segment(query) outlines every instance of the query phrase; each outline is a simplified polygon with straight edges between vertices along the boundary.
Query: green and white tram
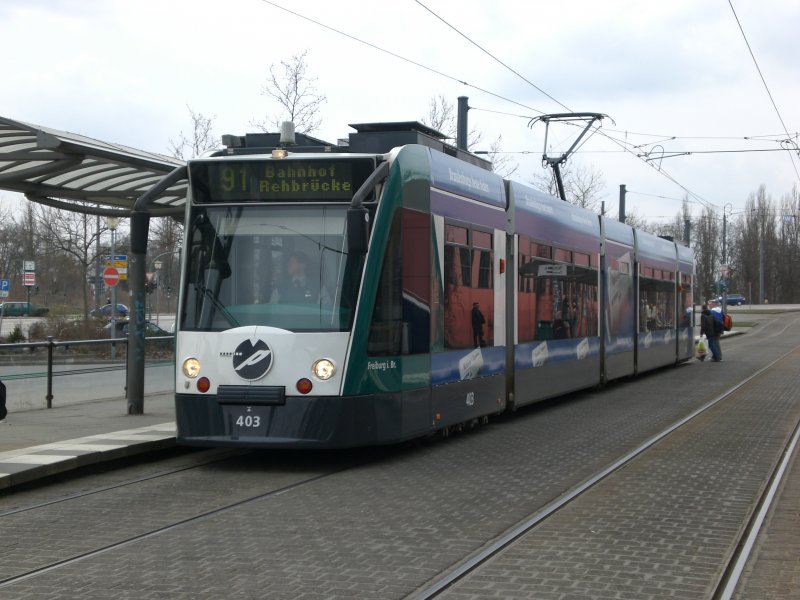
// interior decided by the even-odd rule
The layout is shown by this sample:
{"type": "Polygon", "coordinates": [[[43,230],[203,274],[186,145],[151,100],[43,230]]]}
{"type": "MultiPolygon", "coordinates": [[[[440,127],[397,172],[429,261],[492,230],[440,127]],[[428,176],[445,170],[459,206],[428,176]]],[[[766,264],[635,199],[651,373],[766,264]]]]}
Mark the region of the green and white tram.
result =
{"type": "MultiPolygon", "coordinates": [[[[690,285],[691,261],[680,276],[675,244],[652,244],[649,253],[662,277],[647,298],[660,305],[662,331],[639,333],[639,311],[633,300],[639,279],[633,264],[627,269],[626,306],[612,311],[603,263],[603,233],[597,216],[495,175],[483,159],[444,144],[439,134],[417,123],[355,125],[347,145],[334,146],[301,135],[300,143],[281,147],[276,133],[231,138],[227,149],[190,162],[182,279],[176,345],[176,411],[178,442],[186,445],[321,448],[393,443],[484,420],[488,415],[605,380],[604,352],[629,350],[631,372],[638,353],[648,357],[647,369],[688,359],[692,351],[673,316],[678,313],[676,279],[690,285]],[[611,336],[610,320],[624,336],[611,336]]],[[[618,238],[630,238],[630,263],[636,258],[634,235],[614,228],[618,238]]]]}

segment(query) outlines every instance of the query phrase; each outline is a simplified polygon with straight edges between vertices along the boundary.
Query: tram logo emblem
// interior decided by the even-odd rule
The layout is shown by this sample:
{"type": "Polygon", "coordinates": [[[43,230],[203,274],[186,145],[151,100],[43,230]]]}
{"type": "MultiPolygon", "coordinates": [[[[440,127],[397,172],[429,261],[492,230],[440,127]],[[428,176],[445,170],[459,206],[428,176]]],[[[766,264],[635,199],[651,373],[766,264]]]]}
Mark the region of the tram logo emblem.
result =
{"type": "Polygon", "coordinates": [[[254,345],[250,340],[246,340],[237,346],[233,354],[232,361],[234,369],[241,378],[248,380],[256,380],[261,378],[268,372],[272,365],[273,359],[272,351],[264,341],[259,339],[254,345]]]}

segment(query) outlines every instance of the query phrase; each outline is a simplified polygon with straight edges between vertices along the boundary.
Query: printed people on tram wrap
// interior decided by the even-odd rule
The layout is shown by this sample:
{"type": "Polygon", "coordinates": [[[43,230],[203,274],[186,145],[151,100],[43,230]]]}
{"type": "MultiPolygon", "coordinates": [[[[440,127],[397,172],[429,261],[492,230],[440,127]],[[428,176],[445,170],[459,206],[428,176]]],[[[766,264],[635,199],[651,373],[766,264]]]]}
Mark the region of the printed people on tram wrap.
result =
{"type": "Polygon", "coordinates": [[[472,308],[471,317],[473,336],[473,343],[474,347],[484,347],[486,344],[483,331],[483,326],[485,322],[485,318],[480,309],[480,306],[478,302],[474,302],[472,308]]]}

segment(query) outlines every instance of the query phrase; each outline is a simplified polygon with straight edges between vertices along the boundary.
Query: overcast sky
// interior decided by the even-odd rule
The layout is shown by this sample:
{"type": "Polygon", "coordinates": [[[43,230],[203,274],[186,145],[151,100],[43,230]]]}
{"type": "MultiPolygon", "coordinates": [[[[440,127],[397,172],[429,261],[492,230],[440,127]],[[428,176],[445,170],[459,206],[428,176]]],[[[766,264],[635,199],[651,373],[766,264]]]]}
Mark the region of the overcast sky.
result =
{"type": "MultiPolygon", "coordinates": [[[[348,123],[419,120],[426,115],[431,98],[442,94],[455,105],[459,96],[469,96],[471,127],[481,131],[486,146],[500,135],[503,147],[520,166],[513,178],[525,181],[542,172],[544,124],[527,127],[530,116],[571,111],[605,113],[602,132],[640,150],[625,153],[620,145],[596,133],[570,163],[594,169],[604,178],[606,208],[616,214],[620,183],[628,185],[628,208],[652,220],[674,218],[688,189],[696,216],[707,202],[719,210],[729,203],[734,215],[763,183],[776,202],[799,183],[800,157],[781,150],[780,140],[800,130],[800,0],[732,0],[734,12],[728,0],[493,0],[397,0],[393,2],[346,0],[273,1],[307,18],[296,16],[262,0],[1,0],[0,5],[0,54],[3,58],[0,116],[166,154],[170,140],[191,129],[187,106],[214,119],[215,134],[253,132],[251,124],[277,112],[277,106],[261,92],[271,66],[306,51],[309,74],[328,101],[321,107],[322,126],[314,135],[332,142],[352,132],[348,123]],[[772,103],[740,29],[740,23],[778,110],[772,103]],[[647,162],[634,153],[663,156],[663,160],[647,162]],[[707,153],[711,151],[772,150],[761,152],[707,153]],[[317,21],[343,33],[336,33],[306,19],[317,21]],[[693,152],[690,156],[667,157],[677,152],[693,152]]],[[[555,152],[565,151],[573,141],[574,128],[553,125],[548,139],[555,152]]],[[[0,191],[0,198],[13,202],[13,194],[0,191]]]]}

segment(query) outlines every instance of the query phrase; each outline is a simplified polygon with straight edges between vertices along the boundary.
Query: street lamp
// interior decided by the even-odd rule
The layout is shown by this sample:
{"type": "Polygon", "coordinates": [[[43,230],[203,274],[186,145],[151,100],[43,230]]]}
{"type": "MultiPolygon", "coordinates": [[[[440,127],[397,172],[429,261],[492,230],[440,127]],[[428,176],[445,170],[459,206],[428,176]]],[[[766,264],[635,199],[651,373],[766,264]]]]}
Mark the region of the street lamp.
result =
{"type": "Polygon", "coordinates": [[[727,258],[727,218],[732,212],[732,205],[728,202],[724,207],[723,211],[722,256],[722,305],[721,310],[724,316],[727,312],[727,298],[728,288],[729,268],[727,258]]]}
{"type": "Polygon", "coordinates": [[[156,285],[155,289],[156,297],[156,324],[160,326],[160,312],[159,308],[160,288],[160,270],[163,264],[162,261],[157,259],[153,264],[155,271],[155,281],[156,285]]]}
{"type": "Polygon", "coordinates": [[[176,250],[166,251],[159,254],[151,261],[152,269],[155,273],[156,291],[156,308],[157,314],[156,319],[156,323],[160,325],[159,321],[160,317],[159,305],[160,295],[160,270],[164,264],[160,259],[165,256],[173,254],[177,254],[180,259],[181,250],[180,248],[176,250]]]}

